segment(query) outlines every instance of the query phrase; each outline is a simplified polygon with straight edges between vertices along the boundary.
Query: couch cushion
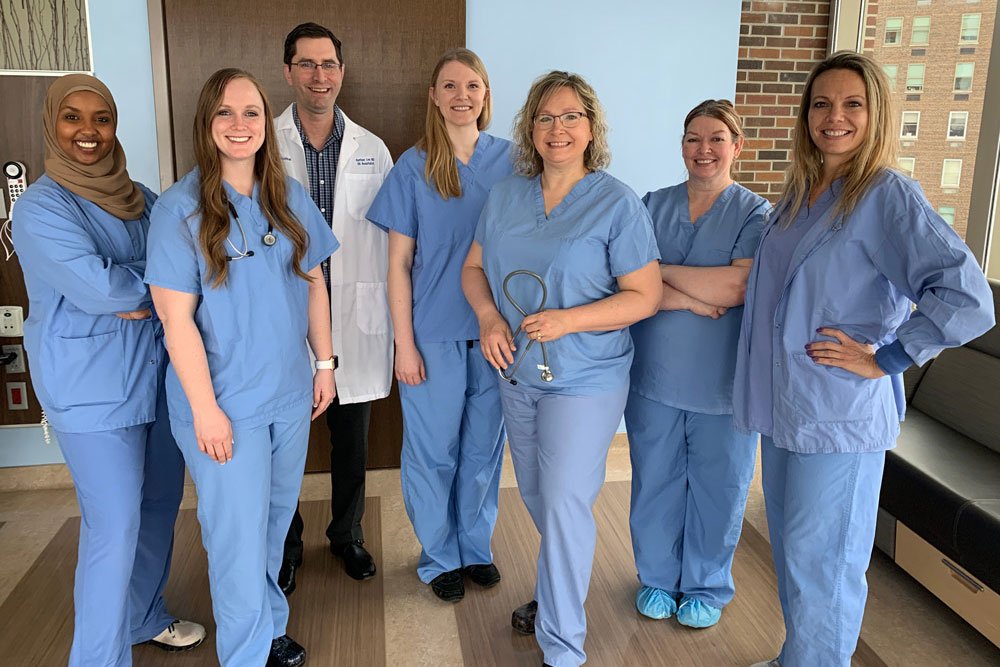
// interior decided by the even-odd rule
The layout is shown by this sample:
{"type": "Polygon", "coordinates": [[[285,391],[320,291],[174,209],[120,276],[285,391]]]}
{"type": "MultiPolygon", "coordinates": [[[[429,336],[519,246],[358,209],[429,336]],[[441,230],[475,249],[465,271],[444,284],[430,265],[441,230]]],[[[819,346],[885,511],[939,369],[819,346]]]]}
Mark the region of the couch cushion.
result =
{"type": "MultiPolygon", "coordinates": [[[[967,346],[995,357],[1000,357],[1000,325],[994,327],[984,335],[968,343],[967,346]]],[[[1000,322],[1000,281],[996,280],[989,280],[993,295],[994,309],[996,322],[1000,322]]]]}
{"type": "Polygon", "coordinates": [[[966,347],[944,350],[932,363],[921,380],[912,400],[912,406],[1000,454],[1000,358],[966,347]]]}
{"type": "Polygon", "coordinates": [[[971,502],[963,508],[959,516],[956,531],[956,543],[962,566],[995,591],[1000,592],[1000,499],[971,502]]]}
{"type": "Polygon", "coordinates": [[[949,557],[960,561],[960,553],[955,542],[956,523],[960,510],[970,500],[1000,500],[1000,456],[948,427],[911,406],[902,427],[896,448],[887,452],[880,502],[881,506],[949,557]]]}

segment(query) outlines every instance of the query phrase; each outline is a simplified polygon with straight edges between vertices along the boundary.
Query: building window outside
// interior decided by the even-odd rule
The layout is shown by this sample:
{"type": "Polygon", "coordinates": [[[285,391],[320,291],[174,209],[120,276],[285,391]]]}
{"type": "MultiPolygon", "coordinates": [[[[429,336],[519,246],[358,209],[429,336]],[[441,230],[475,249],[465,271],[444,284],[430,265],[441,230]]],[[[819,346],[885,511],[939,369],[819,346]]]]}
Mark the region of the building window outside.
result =
{"type": "Polygon", "coordinates": [[[930,23],[930,17],[914,17],[911,30],[911,45],[926,45],[929,43],[930,23]]]}
{"type": "Polygon", "coordinates": [[[890,89],[894,91],[896,87],[897,83],[898,67],[897,65],[883,65],[884,71],[889,81],[890,89]]]}
{"type": "Polygon", "coordinates": [[[903,18],[888,18],[886,21],[885,35],[884,42],[887,45],[896,45],[901,44],[901,38],[903,22],[903,18]]]}
{"type": "Polygon", "coordinates": [[[919,129],[920,112],[916,111],[904,111],[902,115],[901,132],[901,138],[917,138],[919,129]]]}
{"type": "Polygon", "coordinates": [[[973,63],[956,63],[955,72],[954,88],[955,92],[967,92],[971,90],[975,64],[973,63]]]}
{"type": "Polygon", "coordinates": [[[911,157],[898,157],[898,166],[901,171],[910,178],[914,178],[915,168],[915,158],[911,157]]]}
{"type": "Polygon", "coordinates": [[[947,138],[952,141],[965,140],[966,136],[968,120],[968,112],[962,111],[954,111],[949,113],[947,138]]]}
{"type": "Polygon", "coordinates": [[[949,226],[954,227],[954,223],[956,210],[955,207],[947,206],[943,206],[938,209],[938,213],[945,221],[949,226]]]}
{"type": "Polygon", "coordinates": [[[981,14],[963,14],[961,21],[960,44],[973,44],[978,43],[979,37],[981,18],[981,14]]]}
{"type": "Polygon", "coordinates": [[[962,159],[945,159],[943,162],[941,184],[941,188],[956,188],[960,187],[961,179],[962,159]]]}
{"type": "Polygon", "coordinates": [[[909,64],[907,67],[906,92],[921,92],[924,86],[925,64],[909,64]]]}

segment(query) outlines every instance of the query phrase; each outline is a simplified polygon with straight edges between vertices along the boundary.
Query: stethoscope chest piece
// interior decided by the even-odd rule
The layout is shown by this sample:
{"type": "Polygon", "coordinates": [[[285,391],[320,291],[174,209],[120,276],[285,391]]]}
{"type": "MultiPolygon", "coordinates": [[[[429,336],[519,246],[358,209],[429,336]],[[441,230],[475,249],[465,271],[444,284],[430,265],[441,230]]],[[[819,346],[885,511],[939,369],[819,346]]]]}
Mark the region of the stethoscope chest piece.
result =
{"type": "Polygon", "coordinates": [[[263,240],[264,245],[269,247],[275,245],[277,241],[276,235],[273,232],[269,231],[263,236],[262,242],[263,240]]]}

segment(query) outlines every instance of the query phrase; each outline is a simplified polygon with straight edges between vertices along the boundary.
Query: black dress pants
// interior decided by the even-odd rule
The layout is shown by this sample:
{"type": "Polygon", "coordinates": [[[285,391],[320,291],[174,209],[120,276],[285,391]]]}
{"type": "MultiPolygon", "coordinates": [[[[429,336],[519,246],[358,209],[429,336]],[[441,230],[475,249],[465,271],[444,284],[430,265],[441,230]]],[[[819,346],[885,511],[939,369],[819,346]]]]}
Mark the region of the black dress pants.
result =
{"type": "MultiPolygon", "coordinates": [[[[337,397],[326,411],[326,417],[331,433],[331,503],[332,519],[326,531],[330,544],[339,545],[364,539],[360,521],[364,513],[365,481],[368,447],[368,435],[371,412],[371,402],[354,403],[342,405],[337,397]]],[[[304,525],[301,515],[296,508],[284,545],[284,559],[300,564],[302,560],[303,545],[302,536],[304,525]]]]}

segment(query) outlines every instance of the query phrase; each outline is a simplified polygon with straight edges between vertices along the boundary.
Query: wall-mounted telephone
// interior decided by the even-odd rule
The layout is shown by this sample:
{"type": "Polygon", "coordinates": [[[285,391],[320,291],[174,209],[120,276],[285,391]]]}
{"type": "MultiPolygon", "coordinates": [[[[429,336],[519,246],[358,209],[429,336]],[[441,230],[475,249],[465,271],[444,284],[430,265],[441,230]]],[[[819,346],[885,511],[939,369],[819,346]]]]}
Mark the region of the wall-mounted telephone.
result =
{"type": "Polygon", "coordinates": [[[0,246],[7,261],[13,256],[13,245],[11,236],[10,221],[14,204],[27,187],[26,170],[23,163],[16,161],[4,162],[3,169],[6,180],[6,188],[10,203],[10,212],[5,208],[4,196],[0,195],[0,219],[4,220],[0,229],[0,246]]]}

